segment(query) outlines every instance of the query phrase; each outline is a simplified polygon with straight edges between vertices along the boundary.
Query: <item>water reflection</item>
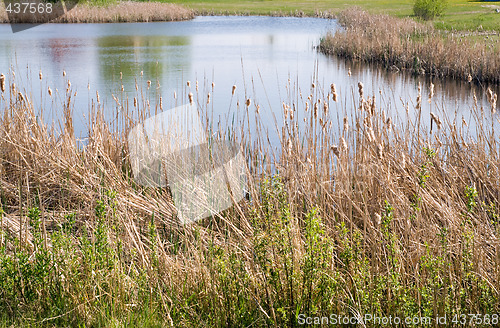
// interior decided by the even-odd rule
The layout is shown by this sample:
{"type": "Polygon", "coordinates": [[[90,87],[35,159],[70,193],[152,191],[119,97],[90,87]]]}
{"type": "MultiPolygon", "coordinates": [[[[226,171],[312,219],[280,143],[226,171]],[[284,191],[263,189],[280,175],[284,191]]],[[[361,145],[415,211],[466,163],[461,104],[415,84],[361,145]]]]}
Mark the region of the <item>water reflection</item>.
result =
{"type": "MultiPolygon", "coordinates": [[[[442,109],[467,113],[473,105],[472,93],[476,93],[479,105],[488,106],[484,96],[487,86],[413,76],[404,72],[388,71],[377,66],[349,62],[320,54],[314,48],[328,31],[336,31],[339,27],[335,20],[307,18],[265,17],[198,17],[191,21],[158,23],[88,24],[46,24],[13,35],[8,25],[0,25],[0,72],[7,73],[12,65],[18,77],[23,76],[34,97],[45,93],[48,86],[64,93],[69,79],[74,90],[78,92],[78,97],[74,98],[75,128],[77,135],[85,135],[87,123],[83,116],[89,109],[91,101],[99,91],[104,112],[113,113],[116,107],[112,94],[131,100],[146,87],[146,81],[151,80],[154,84],[147,93],[154,100],[162,96],[164,108],[171,108],[187,103],[187,93],[192,92],[203,105],[209,91],[211,95],[210,109],[214,118],[227,119],[228,124],[242,118],[246,113],[236,103],[243,104],[248,97],[261,106],[260,115],[273,132],[274,116],[281,117],[283,101],[298,100],[300,93],[307,99],[313,80],[322,88],[329,89],[330,83],[335,83],[342,102],[337,108],[351,112],[356,108],[358,80],[364,83],[366,95],[376,95],[378,104],[394,110],[402,110],[401,102],[410,104],[416,101],[419,82],[422,87],[422,97],[426,100],[431,80],[435,85],[435,100],[442,109]],[[39,69],[44,73],[44,81],[37,83],[39,69]],[[237,85],[236,94],[231,96],[232,85],[237,85]],[[192,82],[190,87],[185,86],[188,79],[192,82]],[[199,91],[195,87],[195,81],[199,81],[199,91]],[[136,80],[140,88],[136,92],[136,80]]],[[[53,119],[57,118],[61,107],[55,103],[53,119]]],[[[494,88],[500,94],[499,87],[494,88]]]]}

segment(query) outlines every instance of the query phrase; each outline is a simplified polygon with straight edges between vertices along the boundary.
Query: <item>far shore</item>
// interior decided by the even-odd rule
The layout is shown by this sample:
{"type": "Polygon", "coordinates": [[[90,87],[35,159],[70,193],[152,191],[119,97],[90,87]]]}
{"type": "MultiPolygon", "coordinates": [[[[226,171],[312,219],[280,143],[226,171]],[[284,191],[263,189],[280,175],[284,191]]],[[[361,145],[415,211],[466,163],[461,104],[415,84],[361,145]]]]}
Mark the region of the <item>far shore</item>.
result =
{"type": "MultiPolygon", "coordinates": [[[[70,10],[68,10],[65,14],[50,21],[52,23],[107,23],[130,22],[176,21],[187,20],[194,18],[195,12],[181,5],[155,2],[141,2],[125,1],[103,6],[98,6],[86,4],[78,4],[70,10]]],[[[29,14],[17,16],[14,22],[10,21],[3,3],[0,7],[0,23],[46,23],[48,19],[43,15],[31,15],[29,14]]]]}

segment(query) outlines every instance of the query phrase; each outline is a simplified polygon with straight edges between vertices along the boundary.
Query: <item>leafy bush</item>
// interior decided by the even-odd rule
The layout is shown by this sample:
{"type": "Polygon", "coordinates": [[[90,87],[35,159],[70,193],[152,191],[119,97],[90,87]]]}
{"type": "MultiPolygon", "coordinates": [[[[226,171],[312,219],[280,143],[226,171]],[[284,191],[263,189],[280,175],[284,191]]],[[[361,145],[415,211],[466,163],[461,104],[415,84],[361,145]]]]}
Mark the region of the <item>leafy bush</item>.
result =
{"type": "Polygon", "coordinates": [[[447,0],[416,0],[414,4],[413,11],[416,16],[424,19],[429,20],[442,15],[447,5],[447,0]]]}

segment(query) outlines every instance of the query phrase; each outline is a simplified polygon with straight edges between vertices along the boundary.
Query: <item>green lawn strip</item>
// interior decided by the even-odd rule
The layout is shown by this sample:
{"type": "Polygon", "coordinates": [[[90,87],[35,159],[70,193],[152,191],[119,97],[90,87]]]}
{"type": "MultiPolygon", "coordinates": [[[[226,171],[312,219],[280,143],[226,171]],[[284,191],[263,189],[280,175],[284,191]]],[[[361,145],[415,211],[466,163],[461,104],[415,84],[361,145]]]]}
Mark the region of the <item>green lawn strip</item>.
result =
{"type": "MultiPolygon", "coordinates": [[[[184,5],[201,13],[228,13],[258,15],[267,15],[277,13],[289,14],[296,12],[302,12],[307,15],[314,15],[317,11],[337,13],[349,7],[356,6],[374,13],[386,13],[400,17],[412,16],[413,1],[409,0],[396,2],[384,0],[364,1],[332,1],[316,0],[308,1],[284,0],[280,1],[270,0],[255,1],[251,0],[223,0],[219,1],[213,0],[160,0],[184,5]]],[[[495,9],[500,8],[500,1],[494,2],[455,0],[449,0],[447,8],[443,16],[435,20],[435,26],[442,29],[469,30],[500,30],[500,13],[496,13],[495,9]]]]}

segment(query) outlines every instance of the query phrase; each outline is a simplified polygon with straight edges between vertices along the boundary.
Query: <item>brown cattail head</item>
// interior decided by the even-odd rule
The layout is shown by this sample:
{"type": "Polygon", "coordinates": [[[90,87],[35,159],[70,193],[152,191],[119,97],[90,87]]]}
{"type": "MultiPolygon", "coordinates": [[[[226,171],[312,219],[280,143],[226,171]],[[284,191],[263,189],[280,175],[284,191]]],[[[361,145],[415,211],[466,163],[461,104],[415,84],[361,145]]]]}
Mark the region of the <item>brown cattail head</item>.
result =
{"type": "Polygon", "coordinates": [[[314,105],[314,117],[316,120],[318,113],[318,105],[316,102],[314,105]]]}
{"type": "Polygon", "coordinates": [[[325,102],[323,106],[324,114],[326,117],[328,114],[328,104],[325,102]]]}
{"type": "Polygon", "coordinates": [[[147,82],[147,89],[149,89],[151,85],[151,81],[149,79],[147,82]]]}
{"type": "Polygon", "coordinates": [[[215,84],[213,81],[211,85],[212,87],[212,92],[215,86],[215,84]]]}
{"type": "Polygon", "coordinates": [[[316,87],[315,84],[316,83],[312,83],[311,87],[314,89],[316,87]]]}
{"type": "Polygon", "coordinates": [[[343,151],[347,151],[348,147],[346,141],[342,136],[340,139],[340,149],[343,151]]]}
{"type": "Polygon", "coordinates": [[[233,85],[232,88],[232,95],[234,95],[235,94],[236,86],[237,85],[233,85]]]}
{"type": "Polygon", "coordinates": [[[211,103],[210,102],[210,93],[208,93],[207,96],[207,104],[211,103]]]}
{"type": "Polygon", "coordinates": [[[430,113],[431,119],[432,122],[433,120],[436,124],[438,128],[438,129],[442,129],[441,128],[442,123],[437,115],[432,112],[430,113]]]}
{"type": "Polygon", "coordinates": [[[189,100],[190,104],[193,104],[193,93],[190,92],[188,95],[189,100]]]}
{"type": "Polygon", "coordinates": [[[0,76],[0,89],[2,93],[5,92],[5,75],[2,73],[0,76]]]}
{"type": "Polygon", "coordinates": [[[332,147],[331,145],[331,150],[334,154],[335,156],[339,157],[340,155],[339,147],[335,145],[333,145],[332,147]]]}
{"type": "Polygon", "coordinates": [[[331,86],[331,88],[332,98],[335,103],[337,100],[338,95],[336,91],[336,87],[335,84],[332,83],[331,86]]]}
{"type": "Polygon", "coordinates": [[[187,83],[187,87],[190,87],[191,83],[188,79],[187,83]]]}
{"type": "Polygon", "coordinates": [[[245,103],[248,108],[251,104],[251,102],[250,98],[248,98],[245,103]]]}
{"type": "Polygon", "coordinates": [[[349,128],[348,118],[346,115],[343,120],[343,128],[345,132],[348,132],[349,128]]]}
{"type": "Polygon", "coordinates": [[[52,96],[52,91],[50,87],[48,87],[48,92],[49,96],[52,96]]]}
{"type": "Polygon", "coordinates": [[[20,102],[24,102],[25,100],[25,99],[22,93],[20,92],[18,92],[18,97],[20,101],[20,102]]]}
{"type": "Polygon", "coordinates": [[[42,72],[40,69],[39,74],[39,78],[41,81],[43,77],[42,72]]]}
{"type": "Polygon", "coordinates": [[[134,107],[137,107],[137,99],[138,98],[134,97],[134,107]]]}
{"type": "Polygon", "coordinates": [[[428,102],[431,103],[432,99],[432,98],[434,95],[434,84],[432,83],[430,83],[429,97],[428,102]]]}
{"type": "Polygon", "coordinates": [[[159,100],[160,109],[163,110],[163,106],[162,97],[160,97],[159,100]]]}
{"type": "Polygon", "coordinates": [[[358,82],[358,91],[361,99],[362,98],[363,98],[364,91],[363,89],[364,87],[362,82],[358,82]]]}
{"type": "Polygon", "coordinates": [[[96,91],[96,95],[97,103],[100,103],[100,99],[98,91],[96,91]]]}
{"type": "Polygon", "coordinates": [[[350,78],[351,74],[351,68],[349,68],[348,71],[348,75],[350,78]]]}
{"type": "Polygon", "coordinates": [[[67,76],[66,75],[66,73],[64,69],[63,71],[63,77],[67,76]]]}

